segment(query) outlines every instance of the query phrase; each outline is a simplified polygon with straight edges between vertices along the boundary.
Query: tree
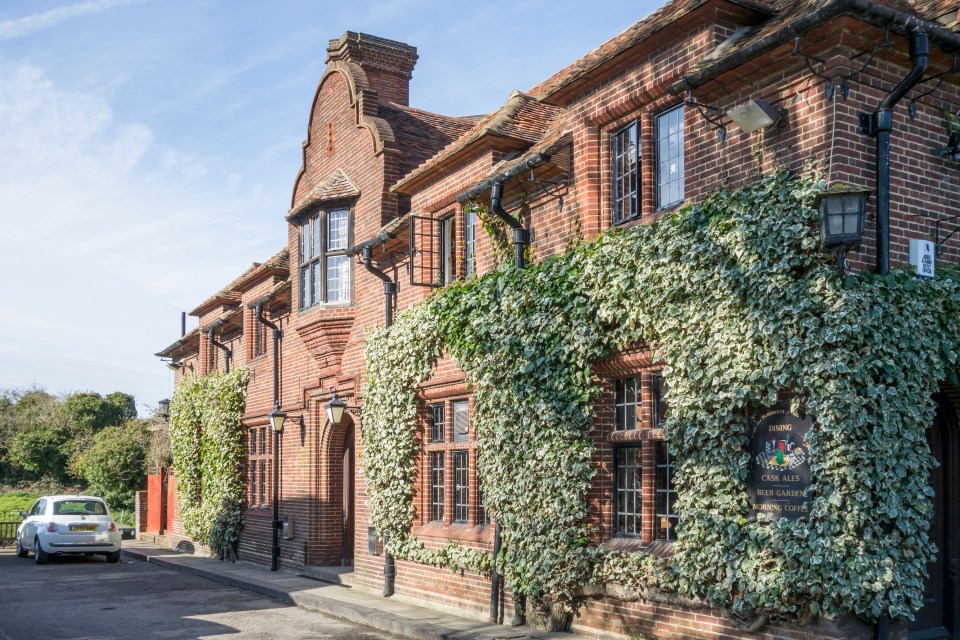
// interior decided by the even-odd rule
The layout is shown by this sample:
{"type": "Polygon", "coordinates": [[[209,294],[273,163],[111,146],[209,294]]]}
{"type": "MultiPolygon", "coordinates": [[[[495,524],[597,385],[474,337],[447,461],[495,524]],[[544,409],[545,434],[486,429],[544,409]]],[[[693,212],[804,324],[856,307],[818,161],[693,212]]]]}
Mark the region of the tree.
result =
{"type": "Polygon", "coordinates": [[[43,425],[17,434],[9,451],[8,456],[12,462],[23,470],[32,473],[38,478],[49,476],[58,482],[63,482],[69,477],[68,466],[71,437],[70,431],[62,426],[52,425],[43,425]]]}
{"type": "Polygon", "coordinates": [[[146,429],[147,421],[134,419],[121,425],[113,425],[104,428],[94,436],[92,446],[79,453],[74,467],[90,485],[91,492],[104,498],[113,510],[134,508],[134,492],[141,488],[146,474],[146,454],[148,442],[146,429]]]}
{"type": "Polygon", "coordinates": [[[133,395],[120,392],[114,392],[109,394],[105,398],[106,402],[117,408],[118,414],[118,418],[114,424],[121,424],[137,418],[137,413],[135,400],[133,395]]]}

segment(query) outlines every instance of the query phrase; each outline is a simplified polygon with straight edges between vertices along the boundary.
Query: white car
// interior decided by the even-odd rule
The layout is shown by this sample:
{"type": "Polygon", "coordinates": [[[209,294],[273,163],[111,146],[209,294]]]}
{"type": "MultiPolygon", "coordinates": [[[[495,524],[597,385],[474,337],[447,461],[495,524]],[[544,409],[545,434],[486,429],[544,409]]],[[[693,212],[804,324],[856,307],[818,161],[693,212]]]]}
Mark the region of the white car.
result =
{"type": "Polygon", "coordinates": [[[103,554],[111,564],[118,562],[121,554],[121,534],[112,518],[104,501],[98,497],[69,495],[44,496],[36,501],[17,530],[16,549],[18,557],[25,558],[33,551],[36,564],[45,564],[51,555],[68,554],[103,554]]]}

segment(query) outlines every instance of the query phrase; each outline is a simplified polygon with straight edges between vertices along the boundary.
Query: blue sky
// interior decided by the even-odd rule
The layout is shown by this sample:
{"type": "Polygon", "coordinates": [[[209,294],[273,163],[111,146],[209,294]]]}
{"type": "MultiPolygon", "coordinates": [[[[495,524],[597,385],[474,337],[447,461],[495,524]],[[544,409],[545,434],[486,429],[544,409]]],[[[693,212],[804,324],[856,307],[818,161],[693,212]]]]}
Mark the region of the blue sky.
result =
{"type": "Polygon", "coordinates": [[[0,388],[44,387],[53,393],[122,391],[135,394],[142,414],[171,393],[170,373],[153,354],[179,337],[179,316],[227,283],[253,262],[267,259],[286,242],[285,216],[299,163],[311,100],[324,67],[327,42],[352,29],[416,45],[420,56],[411,85],[411,105],[449,115],[485,114],[503,103],[512,89],[528,89],[654,10],[656,3],[597,0],[593,2],[383,0],[379,2],[180,0],[4,0],[0,5],[0,275],[3,286],[0,319],[0,388]]]}

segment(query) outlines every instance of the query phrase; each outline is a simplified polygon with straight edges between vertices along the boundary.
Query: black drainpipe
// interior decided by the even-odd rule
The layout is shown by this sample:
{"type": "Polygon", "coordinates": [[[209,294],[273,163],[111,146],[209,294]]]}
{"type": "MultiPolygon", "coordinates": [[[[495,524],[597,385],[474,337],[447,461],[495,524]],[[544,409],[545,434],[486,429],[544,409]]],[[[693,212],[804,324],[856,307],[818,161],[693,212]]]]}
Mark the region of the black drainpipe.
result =
{"type": "Polygon", "coordinates": [[[392,324],[393,314],[393,301],[394,297],[397,293],[397,285],[392,279],[379,269],[372,264],[372,254],[373,248],[369,246],[365,246],[362,250],[362,258],[364,267],[371,273],[378,277],[384,284],[385,306],[385,326],[388,330],[392,324]]]}
{"type": "MultiPolygon", "coordinates": [[[[384,282],[385,309],[385,328],[389,329],[392,325],[393,315],[393,302],[398,290],[397,285],[387,274],[373,265],[372,260],[373,246],[364,246],[362,250],[362,259],[364,267],[371,273],[384,282]]],[[[394,555],[385,552],[384,557],[384,576],[383,597],[391,597],[395,591],[395,584],[396,568],[394,555]]]]}
{"type": "Polygon", "coordinates": [[[529,242],[529,234],[524,228],[521,222],[515,218],[502,208],[501,204],[502,200],[503,188],[502,182],[494,182],[491,186],[491,211],[506,223],[513,231],[513,241],[515,248],[515,265],[518,270],[524,268],[524,251],[529,242]]]}
{"type": "MultiPolygon", "coordinates": [[[[491,186],[491,205],[490,210],[507,224],[513,231],[513,238],[515,249],[515,265],[518,270],[524,268],[525,262],[524,251],[529,241],[529,235],[521,223],[502,208],[502,203],[503,186],[502,182],[494,182],[491,186]]],[[[502,531],[499,521],[495,521],[493,550],[494,560],[491,572],[490,621],[496,623],[503,623],[503,614],[501,602],[503,589],[500,576],[496,565],[497,559],[501,551],[502,531]]],[[[517,624],[525,624],[525,617],[521,600],[518,594],[514,594],[514,599],[517,624]]]]}
{"type": "Polygon", "coordinates": [[[910,89],[920,82],[928,66],[929,50],[928,33],[917,27],[911,34],[910,45],[910,57],[913,67],[889,95],[882,100],[876,112],[872,114],[860,114],[860,132],[877,137],[876,171],[877,206],[876,241],[876,272],[885,276],[889,271],[890,262],[889,239],[890,187],[890,136],[893,128],[892,119],[892,110],[910,89]]]}
{"type": "MultiPolygon", "coordinates": [[[[230,373],[230,363],[232,356],[232,350],[226,345],[216,340],[215,335],[215,328],[211,327],[208,331],[208,336],[212,345],[223,351],[225,358],[225,373],[230,373]]],[[[213,351],[211,350],[210,360],[211,370],[213,370],[214,362],[213,351]]]]}
{"type": "MultiPolygon", "coordinates": [[[[279,531],[282,527],[282,523],[279,518],[279,499],[276,498],[279,485],[279,472],[278,455],[280,443],[279,433],[273,430],[274,436],[273,442],[274,452],[273,477],[274,496],[273,507],[271,561],[271,571],[278,571],[280,549],[279,544],[279,531]]],[[[262,304],[257,303],[255,307],[256,317],[260,323],[272,329],[273,343],[273,390],[274,410],[280,410],[279,389],[279,361],[280,343],[282,339],[282,330],[275,324],[264,318],[262,304]]]]}
{"type": "MultiPolygon", "coordinates": [[[[881,102],[874,114],[860,114],[860,132],[877,137],[876,170],[877,193],[876,270],[878,274],[885,275],[889,273],[890,260],[889,251],[890,173],[890,135],[893,129],[892,118],[892,109],[905,95],[909,90],[920,82],[928,66],[929,50],[929,39],[926,32],[917,26],[911,34],[910,45],[910,59],[913,67],[894,89],[881,102]]],[[[889,640],[890,615],[885,613],[878,618],[874,630],[875,640],[889,640]]]]}

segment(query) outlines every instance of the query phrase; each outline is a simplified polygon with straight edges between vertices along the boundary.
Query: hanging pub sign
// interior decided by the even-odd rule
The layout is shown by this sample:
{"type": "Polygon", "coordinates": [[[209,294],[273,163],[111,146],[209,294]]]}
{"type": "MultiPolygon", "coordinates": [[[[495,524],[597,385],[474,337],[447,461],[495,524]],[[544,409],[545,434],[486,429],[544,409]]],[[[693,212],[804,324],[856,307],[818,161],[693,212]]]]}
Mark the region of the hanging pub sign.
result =
{"type": "Polygon", "coordinates": [[[750,474],[748,479],[749,507],[749,520],[754,521],[773,521],[781,518],[796,519],[808,515],[810,499],[807,490],[810,483],[810,458],[807,437],[811,424],[810,418],[792,413],[789,402],[782,402],[758,412],[752,423],[749,435],[750,441],[750,474]]]}

